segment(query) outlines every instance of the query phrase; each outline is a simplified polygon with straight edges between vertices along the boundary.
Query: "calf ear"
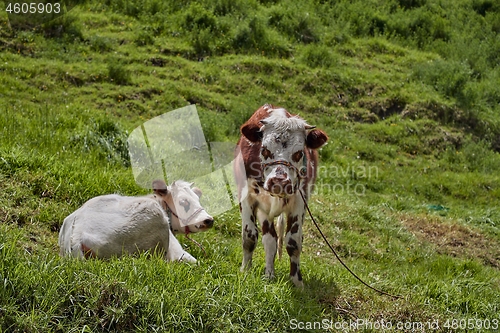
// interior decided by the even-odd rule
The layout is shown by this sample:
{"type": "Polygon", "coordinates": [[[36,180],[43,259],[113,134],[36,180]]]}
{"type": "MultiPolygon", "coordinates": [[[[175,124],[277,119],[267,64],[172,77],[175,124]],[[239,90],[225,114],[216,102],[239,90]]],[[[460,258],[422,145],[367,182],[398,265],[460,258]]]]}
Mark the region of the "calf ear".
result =
{"type": "Polygon", "coordinates": [[[328,136],[321,130],[315,129],[310,131],[307,135],[306,140],[306,146],[312,149],[316,149],[321,147],[322,146],[327,142],[328,138],[328,136]]]}
{"type": "Polygon", "coordinates": [[[249,140],[252,142],[257,142],[262,140],[263,133],[260,130],[260,126],[257,124],[253,123],[249,123],[243,125],[240,130],[243,135],[249,140]]]}
{"type": "Polygon", "coordinates": [[[200,189],[196,187],[192,188],[193,192],[199,197],[203,196],[202,195],[202,193],[201,189],[200,189]]]}
{"type": "Polygon", "coordinates": [[[159,195],[162,196],[166,195],[168,192],[167,186],[165,182],[162,180],[154,180],[152,184],[153,191],[154,193],[159,195]]]}

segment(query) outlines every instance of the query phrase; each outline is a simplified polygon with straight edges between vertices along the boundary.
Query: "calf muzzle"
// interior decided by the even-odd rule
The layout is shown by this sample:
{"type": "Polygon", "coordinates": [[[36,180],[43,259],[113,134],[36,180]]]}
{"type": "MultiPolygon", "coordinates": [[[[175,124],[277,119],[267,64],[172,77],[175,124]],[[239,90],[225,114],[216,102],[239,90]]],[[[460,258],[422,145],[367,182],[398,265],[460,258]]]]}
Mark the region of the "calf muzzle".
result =
{"type": "Polygon", "coordinates": [[[204,225],[208,228],[209,228],[213,226],[214,222],[213,218],[209,218],[209,219],[204,220],[204,225]]]}
{"type": "Polygon", "coordinates": [[[300,180],[306,178],[306,174],[305,169],[300,170],[293,165],[289,162],[281,160],[268,163],[261,163],[262,170],[264,170],[268,167],[278,165],[277,171],[275,176],[267,180],[263,179],[263,183],[265,184],[264,189],[272,195],[284,197],[286,196],[293,195],[297,190],[299,186],[300,180]],[[295,171],[296,175],[296,183],[294,184],[286,172],[279,168],[282,164],[284,166],[291,170],[295,171]]]}
{"type": "Polygon", "coordinates": [[[270,179],[266,182],[266,184],[265,189],[271,193],[272,194],[280,196],[285,195],[292,195],[294,192],[294,188],[290,179],[285,179],[281,177],[274,177],[270,179]]]}

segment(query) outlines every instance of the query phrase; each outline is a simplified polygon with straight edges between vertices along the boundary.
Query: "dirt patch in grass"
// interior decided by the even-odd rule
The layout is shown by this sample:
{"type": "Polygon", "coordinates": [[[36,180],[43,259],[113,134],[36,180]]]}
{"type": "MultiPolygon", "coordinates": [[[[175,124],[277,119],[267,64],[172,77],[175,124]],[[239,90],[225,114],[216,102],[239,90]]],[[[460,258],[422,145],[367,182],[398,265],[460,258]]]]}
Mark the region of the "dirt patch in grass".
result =
{"type": "Polygon", "coordinates": [[[436,252],[456,257],[479,258],[486,264],[496,268],[500,268],[500,246],[499,242],[473,228],[446,221],[438,217],[416,216],[403,215],[399,218],[406,228],[422,241],[429,242],[436,246],[436,252]]]}
{"type": "MultiPolygon", "coordinates": [[[[385,325],[385,327],[391,327],[396,328],[397,323],[424,323],[422,327],[413,326],[411,332],[427,332],[430,324],[436,325],[435,323],[442,320],[439,315],[432,313],[421,304],[413,303],[408,299],[399,299],[397,300],[369,293],[355,291],[349,295],[339,296],[332,299],[324,298],[319,300],[321,304],[333,312],[333,316],[337,317],[335,321],[339,327],[357,322],[361,331],[365,328],[368,331],[369,326],[365,326],[363,323],[375,325],[385,325]]],[[[379,330],[384,331],[381,326],[379,330]]]]}

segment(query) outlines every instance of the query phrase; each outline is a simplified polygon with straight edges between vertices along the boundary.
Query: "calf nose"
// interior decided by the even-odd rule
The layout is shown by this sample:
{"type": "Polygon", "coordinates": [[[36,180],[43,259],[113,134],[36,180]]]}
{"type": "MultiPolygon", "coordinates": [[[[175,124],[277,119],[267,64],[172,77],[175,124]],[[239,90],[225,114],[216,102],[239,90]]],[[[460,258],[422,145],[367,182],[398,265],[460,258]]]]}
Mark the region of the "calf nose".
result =
{"type": "Polygon", "coordinates": [[[280,167],[278,167],[275,171],[275,177],[279,179],[286,179],[287,174],[286,173],[284,169],[280,167]]]}
{"type": "Polygon", "coordinates": [[[214,222],[213,218],[209,218],[209,219],[204,220],[204,224],[208,227],[212,227],[214,222]]]}
{"type": "Polygon", "coordinates": [[[268,183],[268,187],[272,193],[279,195],[286,194],[292,194],[293,192],[291,180],[284,177],[275,177],[271,179],[270,179],[268,183]]]}

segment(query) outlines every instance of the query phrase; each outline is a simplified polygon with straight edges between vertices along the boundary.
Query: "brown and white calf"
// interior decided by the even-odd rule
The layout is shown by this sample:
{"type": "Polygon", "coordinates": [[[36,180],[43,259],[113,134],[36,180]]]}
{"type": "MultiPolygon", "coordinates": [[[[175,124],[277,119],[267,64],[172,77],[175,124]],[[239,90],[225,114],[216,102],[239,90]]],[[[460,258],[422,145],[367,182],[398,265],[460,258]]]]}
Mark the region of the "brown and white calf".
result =
{"type": "Polygon", "coordinates": [[[122,196],[115,194],[99,196],[91,199],[74,212],[65,218],[59,234],[60,254],[83,258],[95,257],[106,258],[150,250],[164,253],[165,259],[171,261],[179,260],[196,263],[196,259],[183,249],[173,234],[180,233],[185,234],[208,230],[213,224],[213,219],[203,208],[200,204],[201,191],[197,188],[191,188],[192,184],[182,181],[177,181],[167,187],[164,181],[158,180],[153,182],[153,194],[149,196],[137,197],[122,196]]]}
{"type": "Polygon", "coordinates": [[[262,240],[265,251],[265,275],[270,278],[274,276],[274,261],[278,250],[280,256],[286,217],[286,232],[285,239],[286,249],[290,257],[290,278],[297,287],[303,285],[300,269],[300,255],[302,248],[302,229],[305,212],[305,206],[299,191],[308,199],[317,174],[318,154],[316,150],[327,142],[328,138],[324,132],[309,125],[300,117],[292,115],[284,109],[267,104],[257,110],[240,129],[242,135],[238,143],[234,168],[235,177],[238,187],[242,225],[243,259],[241,271],[251,267],[253,253],[258,239],[258,220],[262,231],[262,240]]]}

